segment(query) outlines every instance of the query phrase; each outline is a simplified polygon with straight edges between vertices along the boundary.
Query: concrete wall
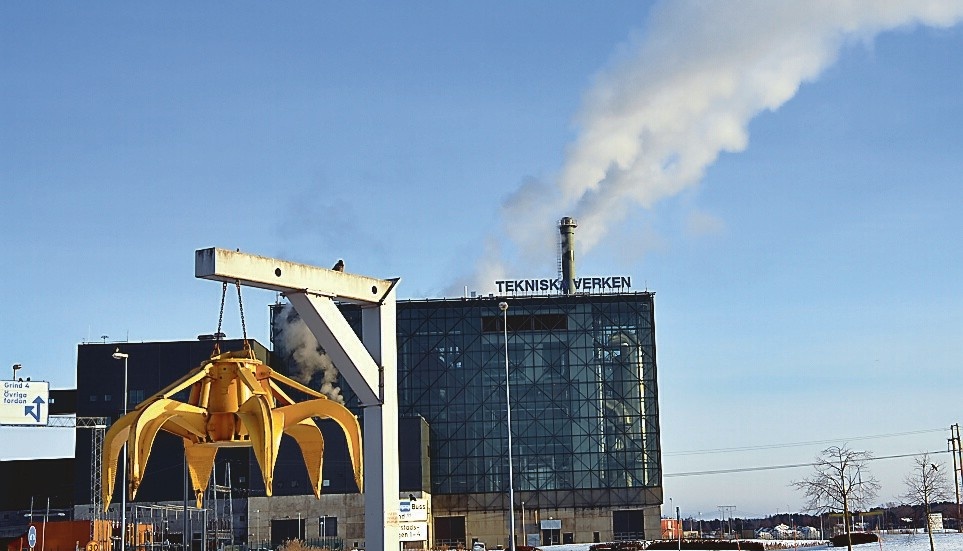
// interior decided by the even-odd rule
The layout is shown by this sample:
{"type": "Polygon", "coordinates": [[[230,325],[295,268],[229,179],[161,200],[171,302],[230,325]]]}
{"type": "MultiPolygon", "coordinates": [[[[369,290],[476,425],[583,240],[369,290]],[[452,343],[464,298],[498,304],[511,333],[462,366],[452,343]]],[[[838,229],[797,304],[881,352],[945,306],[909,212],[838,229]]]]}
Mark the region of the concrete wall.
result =
{"type": "MultiPolygon", "coordinates": [[[[610,508],[580,508],[525,510],[525,517],[523,522],[521,508],[516,508],[516,524],[517,540],[520,545],[527,542],[523,534],[539,534],[539,545],[547,544],[546,535],[542,529],[545,520],[560,520],[559,543],[563,542],[566,534],[571,534],[574,543],[588,543],[594,541],[595,532],[599,532],[599,541],[610,541],[614,540],[612,515],[614,510],[610,508]]],[[[466,534],[469,544],[475,538],[486,543],[490,548],[500,544],[507,547],[507,519],[503,511],[466,513],[466,534]]],[[[658,539],[661,533],[660,520],[660,511],[658,507],[644,508],[644,528],[647,539],[658,539]]]]}
{"type": "MultiPolygon", "coordinates": [[[[319,522],[320,517],[337,517],[337,536],[344,540],[349,549],[356,543],[364,545],[364,502],[361,494],[322,494],[319,500],[312,495],[294,496],[255,497],[247,498],[246,520],[235,519],[246,524],[247,542],[256,548],[259,537],[264,547],[270,547],[272,536],[272,521],[296,522],[300,518],[303,522],[303,539],[314,540],[321,537],[319,522]]],[[[575,543],[593,542],[598,531],[600,541],[613,541],[613,513],[616,509],[608,507],[589,508],[525,509],[518,507],[516,511],[516,531],[519,544],[525,543],[524,534],[538,534],[538,545],[545,544],[544,521],[557,521],[561,527],[558,533],[559,541],[563,543],[566,534],[571,534],[575,543]]],[[[490,549],[500,545],[507,547],[508,539],[507,517],[504,511],[496,509],[489,511],[451,511],[432,508],[432,496],[424,493],[415,493],[417,501],[428,504],[429,519],[437,516],[463,516],[465,520],[466,543],[470,544],[475,539],[487,543],[490,549]]],[[[643,510],[643,528],[647,539],[659,539],[661,531],[658,506],[631,508],[643,510]]],[[[435,540],[434,522],[429,520],[429,539],[435,540]]],[[[405,548],[417,548],[418,543],[412,542],[405,548]]],[[[408,499],[408,493],[403,492],[399,499],[408,499]]],[[[239,509],[239,500],[235,499],[235,512],[239,509]]],[[[180,523],[179,518],[172,518],[171,522],[180,523]]],[[[173,530],[180,531],[179,523],[173,530]]]]}
{"type": "Polygon", "coordinates": [[[344,539],[349,545],[356,541],[364,541],[364,507],[363,496],[359,494],[322,494],[319,500],[312,495],[298,496],[255,497],[248,499],[248,533],[256,539],[259,534],[262,541],[271,541],[271,520],[279,520],[304,519],[304,539],[314,539],[320,537],[319,519],[323,516],[338,518],[338,536],[344,539]]]}
{"type": "MultiPolygon", "coordinates": [[[[249,521],[248,532],[255,540],[259,530],[262,541],[270,541],[272,520],[304,519],[304,539],[320,538],[318,520],[321,516],[338,517],[338,536],[344,539],[349,548],[356,542],[364,543],[364,517],[363,496],[356,494],[322,495],[320,500],[310,496],[249,497],[249,521]]],[[[595,531],[599,533],[599,541],[613,541],[613,508],[569,508],[565,509],[526,509],[524,521],[525,533],[539,535],[539,545],[543,544],[542,521],[560,521],[559,541],[564,541],[564,534],[571,534],[576,543],[594,542],[595,531]]],[[[500,545],[507,546],[508,538],[507,517],[503,511],[443,512],[435,510],[434,515],[465,517],[466,543],[470,544],[475,539],[484,542],[491,548],[500,545]]],[[[658,539],[661,534],[659,507],[643,508],[643,528],[648,539],[658,539]]],[[[522,510],[516,508],[516,530],[518,544],[524,544],[522,510]]],[[[429,522],[429,533],[434,537],[433,523],[429,522]]],[[[424,495],[418,499],[431,499],[424,495]]]]}

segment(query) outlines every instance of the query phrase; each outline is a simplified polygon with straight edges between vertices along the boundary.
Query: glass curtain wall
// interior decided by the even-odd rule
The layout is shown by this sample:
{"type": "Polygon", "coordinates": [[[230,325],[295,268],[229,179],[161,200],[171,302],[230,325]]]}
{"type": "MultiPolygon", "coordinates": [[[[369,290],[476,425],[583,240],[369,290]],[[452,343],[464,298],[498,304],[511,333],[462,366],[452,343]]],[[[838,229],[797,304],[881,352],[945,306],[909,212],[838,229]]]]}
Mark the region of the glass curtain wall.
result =
{"type": "MultiPolygon", "coordinates": [[[[612,506],[638,504],[646,489],[661,487],[653,298],[651,293],[507,298],[508,352],[510,370],[516,491],[537,499],[540,506],[612,506]]],[[[507,487],[505,381],[505,340],[502,314],[497,307],[500,297],[476,299],[405,301],[398,302],[399,396],[401,415],[422,415],[429,423],[431,438],[431,477],[434,494],[473,494],[502,493],[507,487]]],[[[357,327],[361,315],[348,311],[349,320],[357,327]]]]}

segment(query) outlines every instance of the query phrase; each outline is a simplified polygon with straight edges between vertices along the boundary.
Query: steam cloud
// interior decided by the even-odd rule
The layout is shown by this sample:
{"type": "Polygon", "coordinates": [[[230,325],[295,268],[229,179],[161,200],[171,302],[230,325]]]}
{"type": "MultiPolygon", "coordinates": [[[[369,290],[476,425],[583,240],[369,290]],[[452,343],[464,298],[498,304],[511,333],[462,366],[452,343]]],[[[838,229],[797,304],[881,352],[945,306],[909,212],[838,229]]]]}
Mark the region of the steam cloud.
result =
{"type": "MultiPolygon", "coordinates": [[[[502,213],[511,243],[503,243],[518,259],[544,259],[558,240],[555,221],[568,214],[579,220],[578,249],[582,254],[601,242],[610,228],[639,207],[648,209],[661,200],[696,185],[721,152],[740,152],[748,146],[748,122],[762,112],[776,110],[795,95],[802,83],[814,80],[835,61],[843,45],[871,42],[882,31],[915,25],[950,27],[963,18],[963,2],[940,0],[807,0],[776,2],[769,0],[726,2],[672,0],[656,4],[641,39],[630,43],[597,77],[576,119],[580,130],[554,185],[528,181],[503,203],[502,213]]],[[[485,258],[472,283],[479,288],[490,288],[492,279],[504,276],[504,267],[487,264],[485,258]]],[[[494,237],[486,251],[496,250],[494,237]]]]}
{"type": "Polygon", "coordinates": [[[291,377],[308,386],[321,385],[316,390],[338,403],[345,403],[340,389],[336,384],[339,372],[302,319],[294,314],[293,306],[287,303],[277,316],[278,331],[275,341],[283,354],[289,355],[294,360],[294,371],[291,377]]]}

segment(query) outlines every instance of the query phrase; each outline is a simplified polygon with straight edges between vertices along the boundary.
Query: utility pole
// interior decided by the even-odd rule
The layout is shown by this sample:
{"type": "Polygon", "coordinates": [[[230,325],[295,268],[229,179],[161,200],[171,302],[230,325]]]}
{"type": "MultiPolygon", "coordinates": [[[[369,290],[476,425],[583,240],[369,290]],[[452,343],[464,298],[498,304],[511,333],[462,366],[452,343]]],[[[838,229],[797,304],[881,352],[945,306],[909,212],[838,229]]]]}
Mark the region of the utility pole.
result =
{"type": "Polygon", "coordinates": [[[950,427],[951,433],[951,437],[949,440],[951,455],[953,456],[954,470],[954,485],[956,494],[957,522],[957,528],[958,532],[963,531],[963,527],[961,527],[961,513],[960,490],[960,481],[961,469],[963,469],[963,457],[961,449],[959,425],[955,423],[950,427]]]}
{"type": "Polygon", "coordinates": [[[733,505],[719,505],[718,507],[720,510],[722,518],[721,525],[721,529],[723,533],[726,533],[725,525],[724,523],[727,511],[728,512],[730,521],[730,527],[729,531],[731,531],[731,518],[732,512],[736,507],[733,505]]]}

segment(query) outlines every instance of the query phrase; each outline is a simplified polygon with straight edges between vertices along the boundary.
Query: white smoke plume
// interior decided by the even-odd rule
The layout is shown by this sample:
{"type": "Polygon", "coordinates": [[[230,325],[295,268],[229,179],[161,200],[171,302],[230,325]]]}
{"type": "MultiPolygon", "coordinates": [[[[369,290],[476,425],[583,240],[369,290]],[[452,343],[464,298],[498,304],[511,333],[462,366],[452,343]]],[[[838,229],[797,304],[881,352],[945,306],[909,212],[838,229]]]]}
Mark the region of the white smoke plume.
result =
{"type": "MultiPolygon", "coordinates": [[[[555,222],[564,216],[574,216],[579,222],[578,245],[581,255],[602,241],[609,229],[627,216],[696,185],[721,152],[742,152],[749,144],[748,125],[757,114],[777,109],[796,94],[802,83],[814,80],[835,61],[844,45],[872,42],[880,32],[917,25],[948,27],[957,24],[963,15],[963,2],[956,0],[750,0],[729,2],[668,0],[655,4],[643,33],[619,52],[609,66],[597,76],[576,119],[579,132],[553,185],[528,182],[504,202],[502,215],[520,265],[554,252],[558,239],[555,222]]],[[[473,284],[488,288],[492,284],[477,275],[473,284]]]]}
{"type": "Polygon", "coordinates": [[[317,386],[316,390],[338,403],[345,403],[340,388],[336,385],[339,373],[329,357],[321,348],[317,340],[301,318],[295,315],[292,304],[286,304],[277,316],[276,321],[277,332],[275,341],[282,353],[291,357],[294,363],[292,378],[310,387],[317,386]]]}

